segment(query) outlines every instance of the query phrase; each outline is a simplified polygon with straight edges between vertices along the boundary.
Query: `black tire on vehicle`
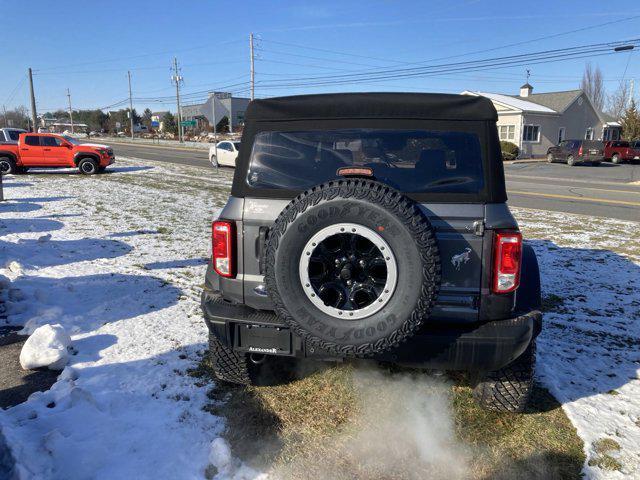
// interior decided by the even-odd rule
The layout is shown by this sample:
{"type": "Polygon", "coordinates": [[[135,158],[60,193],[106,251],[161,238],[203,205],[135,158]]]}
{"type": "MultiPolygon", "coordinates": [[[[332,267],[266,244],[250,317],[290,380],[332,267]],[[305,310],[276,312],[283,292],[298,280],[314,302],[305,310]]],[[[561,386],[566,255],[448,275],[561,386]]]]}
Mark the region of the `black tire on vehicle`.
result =
{"type": "Polygon", "coordinates": [[[218,158],[214,155],[213,154],[210,158],[210,162],[214,168],[218,168],[219,166],[217,159],[218,158]]]}
{"type": "Polygon", "coordinates": [[[567,165],[570,166],[574,166],[576,165],[575,158],[571,155],[569,155],[567,159],[567,165]]]}
{"type": "Polygon", "coordinates": [[[523,412],[526,408],[532,392],[535,368],[536,350],[536,343],[534,339],[522,354],[515,361],[499,370],[485,374],[473,389],[473,397],[480,406],[488,410],[503,412],[523,412]]]}
{"type": "Polygon", "coordinates": [[[552,153],[548,153],[547,156],[547,161],[548,163],[552,163],[554,162],[554,158],[552,153]]]}
{"type": "Polygon", "coordinates": [[[612,155],[611,159],[612,163],[617,164],[621,163],[620,156],[616,153],[612,155]]]}
{"type": "Polygon", "coordinates": [[[9,157],[0,157],[0,174],[2,175],[15,174],[17,168],[15,163],[13,159],[9,157]]]}
{"type": "Polygon", "coordinates": [[[214,373],[219,380],[229,383],[241,385],[250,385],[252,382],[250,368],[251,366],[247,355],[236,352],[226,346],[213,334],[209,334],[209,353],[214,373]]]}
{"type": "Polygon", "coordinates": [[[98,171],[99,165],[94,159],[90,158],[85,158],[80,160],[78,167],[81,174],[88,175],[95,175],[98,171]]]}
{"type": "Polygon", "coordinates": [[[279,317],[306,341],[307,348],[317,348],[341,356],[365,356],[389,350],[409,338],[428,318],[438,293],[440,281],[440,258],[432,226],[415,202],[388,186],[375,181],[360,179],[350,179],[326,183],[312,188],[297,197],[281,212],[268,236],[266,255],[266,286],[279,317]],[[322,286],[312,285],[311,273],[314,255],[325,264],[319,268],[322,286]],[[386,280],[383,288],[370,286],[366,303],[355,298],[365,283],[376,277],[378,287],[386,280]],[[364,249],[381,257],[359,255],[358,244],[367,234],[372,241],[364,249]],[[322,299],[322,289],[328,286],[339,292],[322,299]],[[316,245],[313,240],[327,231],[327,237],[316,245]],[[374,274],[366,270],[367,265],[377,267],[381,270],[374,274]],[[324,241],[335,244],[330,256],[324,241]],[[309,276],[309,283],[302,284],[305,270],[309,276]],[[308,270],[304,269],[305,255],[309,257],[308,270]]]}

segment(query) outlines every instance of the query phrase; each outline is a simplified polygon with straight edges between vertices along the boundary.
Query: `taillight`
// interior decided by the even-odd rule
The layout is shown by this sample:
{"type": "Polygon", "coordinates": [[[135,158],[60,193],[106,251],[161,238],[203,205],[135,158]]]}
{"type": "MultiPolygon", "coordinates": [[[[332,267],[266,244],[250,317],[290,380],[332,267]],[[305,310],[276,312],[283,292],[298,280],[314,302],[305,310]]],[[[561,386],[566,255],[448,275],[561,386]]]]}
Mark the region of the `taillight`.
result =
{"type": "Polygon", "coordinates": [[[583,147],[581,144],[578,151],[578,155],[581,156],[583,155],[583,147]]]}
{"type": "Polygon", "coordinates": [[[214,270],[220,275],[226,277],[235,277],[235,246],[236,238],[235,223],[227,221],[218,220],[213,222],[212,227],[212,260],[214,270]]]}
{"type": "Polygon", "coordinates": [[[493,258],[494,271],[493,272],[493,292],[498,294],[511,292],[518,288],[520,280],[520,275],[522,251],[522,235],[517,232],[496,232],[494,245],[493,258]]]}

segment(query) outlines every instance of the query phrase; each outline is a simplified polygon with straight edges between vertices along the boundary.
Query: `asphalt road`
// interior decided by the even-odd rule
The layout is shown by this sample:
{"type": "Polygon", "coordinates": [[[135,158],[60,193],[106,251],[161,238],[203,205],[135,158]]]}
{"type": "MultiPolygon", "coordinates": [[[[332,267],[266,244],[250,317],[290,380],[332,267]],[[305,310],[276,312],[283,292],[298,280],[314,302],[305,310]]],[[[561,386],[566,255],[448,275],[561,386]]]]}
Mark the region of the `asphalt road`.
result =
{"type": "MultiPolygon", "coordinates": [[[[640,222],[640,165],[603,163],[600,167],[584,166],[569,167],[565,164],[540,162],[505,165],[509,203],[513,206],[599,216],[640,222]]],[[[137,145],[117,144],[112,145],[117,156],[135,157],[140,159],[197,166],[209,166],[207,150],[153,145],[137,145]]]]}

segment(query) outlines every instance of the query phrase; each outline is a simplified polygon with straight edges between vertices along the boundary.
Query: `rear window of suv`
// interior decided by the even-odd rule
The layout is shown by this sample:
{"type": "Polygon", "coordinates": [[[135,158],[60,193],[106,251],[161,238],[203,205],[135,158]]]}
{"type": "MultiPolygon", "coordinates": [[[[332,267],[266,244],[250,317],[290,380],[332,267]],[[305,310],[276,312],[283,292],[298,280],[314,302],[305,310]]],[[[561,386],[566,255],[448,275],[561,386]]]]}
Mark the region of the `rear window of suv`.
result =
{"type": "Polygon", "coordinates": [[[248,185],[253,188],[297,190],[304,190],[321,183],[339,178],[337,170],[344,167],[370,167],[374,178],[403,192],[410,193],[432,192],[479,193],[485,184],[482,166],[483,151],[477,133],[452,131],[361,129],[342,129],[281,132],[276,131],[262,132],[256,135],[251,155],[247,178],[248,185]]]}

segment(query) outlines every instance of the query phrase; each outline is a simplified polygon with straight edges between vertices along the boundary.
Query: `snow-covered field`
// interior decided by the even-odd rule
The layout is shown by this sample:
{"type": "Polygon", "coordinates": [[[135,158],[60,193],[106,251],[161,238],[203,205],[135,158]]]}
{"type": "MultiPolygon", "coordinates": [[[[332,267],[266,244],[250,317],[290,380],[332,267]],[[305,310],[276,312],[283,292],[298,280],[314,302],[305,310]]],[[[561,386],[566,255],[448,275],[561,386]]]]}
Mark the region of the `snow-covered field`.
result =
{"type": "Polygon", "coordinates": [[[88,178],[66,170],[5,179],[6,203],[0,205],[0,267],[0,276],[13,292],[7,313],[10,324],[24,325],[29,333],[42,324],[59,323],[70,333],[77,353],[50,392],[34,394],[26,403],[0,413],[0,425],[24,478],[60,479],[173,478],[203,478],[205,470],[213,464],[222,473],[255,476],[228,462],[220,435],[224,427],[223,420],[203,411],[207,389],[186,373],[206,347],[206,329],[199,312],[199,297],[206,258],[209,254],[210,223],[229,191],[230,173],[222,169],[220,175],[203,169],[148,167],[120,161],[110,174],[88,178]]]}
{"type": "Polygon", "coordinates": [[[590,478],[640,478],[640,223],[521,209],[514,209],[525,237],[530,239],[539,259],[546,306],[543,331],[538,342],[538,373],[542,382],[559,401],[585,443],[588,464],[585,469],[590,478]],[[619,470],[602,470],[597,464],[607,463],[610,468],[617,468],[619,462],[619,470]]]}
{"type": "MultiPolygon", "coordinates": [[[[5,179],[5,203],[0,205],[0,279],[10,291],[7,320],[31,332],[43,324],[61,324],[72,337],[74,355],[52,390],[32,395],[26,403],[0,412],[0,427],[24,478],[81,479],[147,478],[200,479],[217,474],[217,478],[253,478],[260,475],[231,458],[223,437],[224,419],[203,411],[209,388],[188,374],[206,347],[206,330],[199,311],[199,295],[210,246],[209,222],[225,202],[231,179],[231,171],[148,163],[119,159],[112,173],[88,178],[66,170],[5,179]]],[[[514,211],[540,258],[547,312],[539,346],[539,377],[561,403],[583,439],[589,462],[584,471],[594,478],[640,478],[640,325],[640,224],[520,209],[514,211]],[[603,453],[621,464],[618,470],[601,469],[603,453]],[[614,440],[621,449],[596,447],[606,438],[614,440]]]]}

